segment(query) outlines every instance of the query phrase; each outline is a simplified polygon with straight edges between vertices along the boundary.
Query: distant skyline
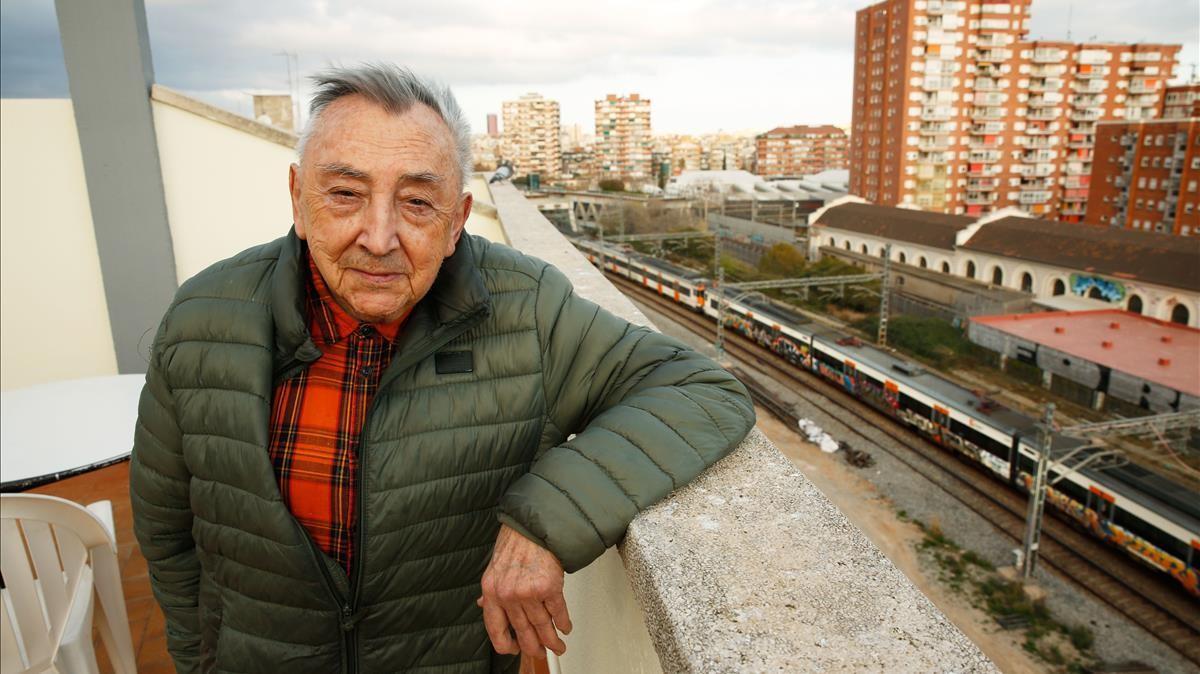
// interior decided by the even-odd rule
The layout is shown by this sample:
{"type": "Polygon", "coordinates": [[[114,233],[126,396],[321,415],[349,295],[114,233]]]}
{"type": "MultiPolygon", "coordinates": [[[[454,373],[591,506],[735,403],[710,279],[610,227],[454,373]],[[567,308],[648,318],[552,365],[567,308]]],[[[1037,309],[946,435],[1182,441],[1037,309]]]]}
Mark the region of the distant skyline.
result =
{"type": "MultiPolygon", "coordinates": [[[[630,2],[626,0],[583,4],[570,10],[548,0],[506,3],[447,0],[407,11],[390,0],[331,3],[323,1],[145,0],[157,82],[246,116],[250,114],[249,90],[288,90],[284,50],[297,53],[301,75],[307,76],[329,64],[377,60],[395,61],[450,84],[458,97],[476,134],[486,132],[486,114],[500,112],[501,102],[533,91],[560,101],[563,127],[579,124],[591,134],[595,100],[607,94],[638,93],[651,100],[654,133],[761,132],[774,127],[801,124],[850,125],[854,12],[871,3],[846,0],[769,0],[765,2],[630,2]]],[[[1187,79],[1200,59],[1200,4],[1192,0],[1034,0],[1030,38],[1061,40],[1071,40],[1182,43],[1177,80],[1187,79]]],[[[0,0],[0,97],[65,97],[67,86],[52,0],[0,0]]],[[[304,80],[300,97],[306,102],[309,89],[304,80]]]]}

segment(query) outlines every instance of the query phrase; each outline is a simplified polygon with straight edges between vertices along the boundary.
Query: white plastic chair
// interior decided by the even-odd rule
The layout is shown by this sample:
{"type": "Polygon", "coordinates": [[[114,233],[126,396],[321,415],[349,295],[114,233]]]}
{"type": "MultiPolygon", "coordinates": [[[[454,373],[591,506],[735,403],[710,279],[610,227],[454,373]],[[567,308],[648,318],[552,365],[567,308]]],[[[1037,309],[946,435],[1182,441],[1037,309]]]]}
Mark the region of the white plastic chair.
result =
{"type": "Polygon", "coordinates": [[[92,642],[93,614],[116,674],[133,674],[137,670],[118,566],[111,503],[103,500],[86,507],[61,498],[30,494],[0,494],[0,572],[3,578],[2,601],[0,605],[0,674],[17,674],[49,672],[96,674],[98,666],[92,642]]]}

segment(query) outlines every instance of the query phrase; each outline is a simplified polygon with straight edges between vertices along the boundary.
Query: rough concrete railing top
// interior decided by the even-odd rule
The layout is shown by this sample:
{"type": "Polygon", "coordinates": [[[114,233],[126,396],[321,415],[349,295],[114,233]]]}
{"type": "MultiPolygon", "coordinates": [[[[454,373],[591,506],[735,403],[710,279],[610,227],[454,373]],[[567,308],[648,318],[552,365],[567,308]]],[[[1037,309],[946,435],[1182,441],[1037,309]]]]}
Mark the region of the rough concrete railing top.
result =
{"type": "MultiPolygon", "coordinates": [[[[694,482],[643,513],[633,522],[620,549],[625,579],[637,599],[658,663],[635,663],[629,635],[642,627],[612,623],[616,608],[589,625],[578,620],[558,671],[662,671],[675,672],[847,671],[993,672],[995,667],[837,508],[756,429],[735,451],[694,482]]],[[[634,322],[649,324],[645,317],[608,281],[510,184],[492,185],[492,196],[512,246],[555,264],[574,282],[577,293],[634,322]]],[[[572,590],[569,578],[568,593],[572,614],[590,611],[579,600],[620,603],[613,588],[572,590]]]]}

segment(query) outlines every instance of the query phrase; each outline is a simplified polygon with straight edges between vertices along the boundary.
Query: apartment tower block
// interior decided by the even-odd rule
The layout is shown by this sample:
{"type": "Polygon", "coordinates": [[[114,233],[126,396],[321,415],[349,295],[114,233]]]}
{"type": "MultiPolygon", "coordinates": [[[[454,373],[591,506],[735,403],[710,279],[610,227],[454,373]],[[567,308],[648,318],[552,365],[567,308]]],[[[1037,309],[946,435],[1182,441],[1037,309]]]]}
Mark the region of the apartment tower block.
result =
{"type": "Polygon", "coordinates": [[[847,136],[843,130],[830,125],[817,126],[797,126],[776,128],[756,136],[756,174],[767,177],[794,178],[831,169],[847,169],[847,136]]]}
{"type": "Polygon", "coordinates": [[[1166,81],[1171,77],[1180,45],[1047,42],[1026,40],[1031,0],[980,2],[973,0],[885,0],[857,12],[853,117],[850,148],[851,192],[883,205],[911,204],[931,211],[975,215],[1014,205],[1034,215],[1067,221],[1081,221],[1087,201],[1096,123],[1103,120],[1143,120],[1158,117],[1166,81]]]}
{"type": "Polygon", "coordinates": [[[649,183],[654,181],[656,174],[652,166],[652,157],[654,142],[651,132],[650,101],[634,93],[627,96],[608,95],[603,99],[595,101],[595,159],[600,179],[618,179],[635,184],[649,183]]]}
{"type": "Polygon", "coordinates": [[[544,181],[558,178],[561,169],[560,126],[560,109],[557,101],[544,98],[539,94],[532,93],[521,96],[518,100],[502,102],[503,127],[501,147],[503,157],[512,161],[515,175],[539,174],[544,181]]]}
{"type": "Polygon", "coordinates": [[[1084,222],[1093,224],[1191,236],[1200,235],[1200,117],[1183,119],[1169,119],[1144,122],[1106,122],[1097,125],[1096,149],[1090,197],[1084,222]]]}

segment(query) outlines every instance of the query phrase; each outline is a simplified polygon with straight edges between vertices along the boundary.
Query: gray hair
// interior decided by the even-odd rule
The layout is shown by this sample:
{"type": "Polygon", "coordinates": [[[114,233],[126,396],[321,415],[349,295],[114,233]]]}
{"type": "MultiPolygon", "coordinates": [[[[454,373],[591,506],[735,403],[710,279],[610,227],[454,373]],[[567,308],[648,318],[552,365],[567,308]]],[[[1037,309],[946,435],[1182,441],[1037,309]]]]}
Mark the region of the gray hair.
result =
{"type": "Polygon", "coordinates": [[[388,63],[365,63],[354,67],[332,67],[316,74],[310,79],[316,84],[316,91],[311,101],[308,121],[300,136],[297,151],[301,157],[326,107],[340,98],[352,95],[362,95],[394,114],[403,114],[415,104],[424,104],[433,110],[447,125],[453,138],[460,171],[461,183],[464,187],[473,167],[469,124],[449,87],[417,75],[407,68],[388,63]]]}

